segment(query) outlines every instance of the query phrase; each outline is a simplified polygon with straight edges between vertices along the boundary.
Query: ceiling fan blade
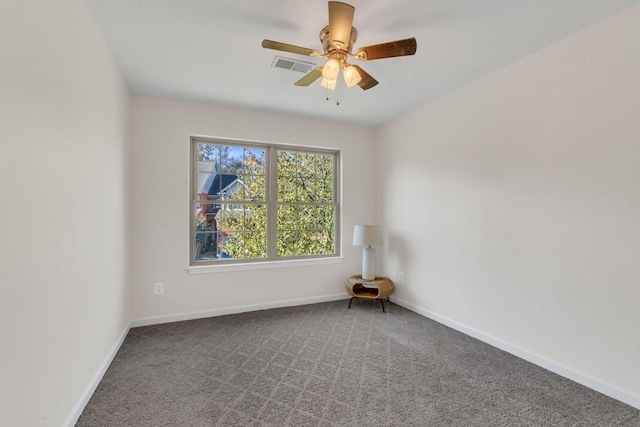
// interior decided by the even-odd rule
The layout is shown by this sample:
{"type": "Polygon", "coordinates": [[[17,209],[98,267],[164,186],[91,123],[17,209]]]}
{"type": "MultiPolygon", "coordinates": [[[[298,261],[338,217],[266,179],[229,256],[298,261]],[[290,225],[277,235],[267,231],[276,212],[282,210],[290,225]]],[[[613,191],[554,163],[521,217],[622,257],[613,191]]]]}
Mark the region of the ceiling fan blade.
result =
{"type": "Polygon", "coordinates": [[[293,45],[274,41],[268,40],[266,39],[262,41],[262,47],[265,48],[288,52],[306,56],[322,56],[322,54],[316,50],[293,45]]]}
{"type": "Polygon", "coordinates": [[[358,48],[354,55],[357,58],[363,60],[371,60],[402,56],[413,55],[416,53],[417,43],[415,38],[409,38],[407,39],[401,40],[358,48]]]}
{"type": "Polygon", "coordinates": [[[352,6],[345,3],[333,1],[328,1],[329,15],[329,37],[333,46],[339,49],[343,49],[347,50],[349,47],[353,20],[355,8],[352,6]]]}
{"type": "Polygon", "coordinates": [[[308,86],[314,82],[319,78],[322,76],[322,72],[323,66],[318,67],[307,74],[295,83],[296,86],[308,86]]]}
{"type": "Polygon", "coordinates": [[[352,64],[351,66],[355,68],[358,72],[360,74],[361,78],[360,82],[358,82],[358,85],[364,90],[370,89],[378,84],[378,81],[376,80],[370,75],[366,72],[360,67],[352,64]]]}

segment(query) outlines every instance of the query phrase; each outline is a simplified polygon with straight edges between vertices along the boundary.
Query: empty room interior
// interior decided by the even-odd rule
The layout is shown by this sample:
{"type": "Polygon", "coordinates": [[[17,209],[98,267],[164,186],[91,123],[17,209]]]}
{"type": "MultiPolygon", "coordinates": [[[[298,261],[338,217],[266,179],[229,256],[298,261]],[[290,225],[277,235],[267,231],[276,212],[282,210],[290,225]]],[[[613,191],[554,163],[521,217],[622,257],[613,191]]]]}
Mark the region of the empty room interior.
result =
{"type": "MultiPolygon", "coordinates": [[[[256,396],[254,412],[240,413],[238,396],[228,396],[226,407],[215,401],[223,392],[201,397],[198,423],[186,424],[192,414],[172,412],[164,425],[377,425],[475,425],[541,425],[555,416],[563,401],[523,403],[492,418],[491,403],[471,414],[445,394],[447,387],[429,382],[430,357],[458,347],[436,343],[430,335],[452,336],[519,365],[523,362],[620,409],[617,425],[640,425],[640,70],[640,0],[507,1],[433,0],[315,1],[147,0],[8,0],[0,4],[0,103],[1,339],[0,424],[8,426],[73,426],[101,405],[111,371],[135,355],[127,346],[168,333],[173,339],[208,324],[235,339],[250,331],[234,321],[254,323],[250,356],[277,342],[300,342],[300,351],[274,347],[241,393],[248,393],[279,359],[291,363],[276,380],[292,374],[313,341],[320,357],[290,403],[274,401],[282,382],[256,396]],[[419,382],[404,386],[413,393],[397,407],[393,378],[404,377],[400,358],[421,352],[424,358],[408,363],[419,382]],[[382,298],[352,297],[355,283],[380,287],[382,278],[387,289],[382,298]],[[357,326],[367,325],[370,341],[358,358],[349,356],[350,345],[361,339],[357,326]],[[380,388],[370,389],[364,365],[388,375],[380,388]],[[328,380],[316,371],[331,348],[335,369],[328,380]],[[316,413],[299,405],[314,396],[328,399],[316,413]],[[365,418],[366,399],[378,393],[376,418],[365,418]],[[335,397],[343,385],[354,393],[353,404],[335,397]],[[367,359],[379,345],[385,346],[384,361],[367,359]],[[297,331],[296,315],[320,320],[307,323],[297,331]],[[304,393],[314,379],[327,387],[304,393]],[[343,373],[348,366],[363,377],[343,373]],[[421,424],[421,411],[432,421],[421,424]]],[[[191,363],[220,373],[204,386],[237,386],[212,364],[233,362],[212,345],[191,363]]],[[[464,385],[474,378],[448,367],[437,364],[464,385]]],[[[150,401],[163,395],[149,389],[150,401]]]]}

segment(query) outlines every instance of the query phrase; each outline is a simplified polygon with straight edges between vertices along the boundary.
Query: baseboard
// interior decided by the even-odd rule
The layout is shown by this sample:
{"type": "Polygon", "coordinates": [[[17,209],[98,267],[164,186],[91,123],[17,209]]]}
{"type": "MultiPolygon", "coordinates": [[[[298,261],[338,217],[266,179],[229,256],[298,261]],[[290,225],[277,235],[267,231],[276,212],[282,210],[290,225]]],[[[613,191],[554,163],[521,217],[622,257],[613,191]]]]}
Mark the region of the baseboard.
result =
{"type": "MultiPolygon", "coordinates": [[[[393,296],[390,296],[391,301],[418,314],[442,324],[530,362],[638,409],[640,409],[640,396],[629,391],[607,383],[559,363],[494,337],[393,296]]],[[[325,296],[282,301],[262,304],[239,306],[230,308],[193,312],[174,315],[150,317],[133,320],[124,329],[96,372],[68,417],[63,426],[71,427],[75,425],[121,346],[128,332],[131,327],[144,326],[232,314],[261,310],[302,305],[347,299],[348,295],[344,293],[325,296]]]]}
{"type": "Polygon", "coordinates": [[[640,409],[640,395],[602,381],[589,375],[576,370],[572,368],[489,335],[451,319],[447,318],[398,298],[392,296],[391,301],[416,313],[463,333],[516,356],[564,377],[638,409],[640,409]]]}
{"type": "Polygon", "coordinates": [[[204,318],[262,310],[319,303],[340,300],[349,298],[348,294],[343,293],[317,297],[305,298],[273,302],[269,303],[250,305],[246,305],[220,309],[208,310],[187,313],[141,318],[133,320],[129,326],[133,327],[148,326],[152,325],[204,318]]]}
{"type": "Polygon", "coordinates": [[[229,308],[194,312],[174,315],[150,317],[132,320],[125,328],[99,367],[99,368],[87,386],[65,422],[63,427],[73,427],[77,422],[83,411],[116,355],[128,333],[131,327],[135,327],[166,323],[232,314],[275,308],[303,305],[347,299],[348,295],[345,293],[308,298],[289,300],[263,304],[240,306],[229,308]]]}
{"type": "Polygon", "coordinates": [[[114,344],[99,367],[99,368],[87,386],[76,404],[69,415],[63,426],[68,427],[74,427],[83,411],[99,384],[116,355],[129,331],[131,325],[127,325],[114,344]]]}

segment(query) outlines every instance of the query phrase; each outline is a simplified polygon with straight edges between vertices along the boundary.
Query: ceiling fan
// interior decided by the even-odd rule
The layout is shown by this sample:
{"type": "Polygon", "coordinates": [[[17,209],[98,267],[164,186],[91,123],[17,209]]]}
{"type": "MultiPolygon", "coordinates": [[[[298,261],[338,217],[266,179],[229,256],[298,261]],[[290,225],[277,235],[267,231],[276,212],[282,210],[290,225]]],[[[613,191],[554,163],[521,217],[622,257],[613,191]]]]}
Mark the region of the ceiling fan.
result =
{"type": "Polygon", "coordinates": [[[262,43],[262,47],[301,55],[328,58],[325,64],[318,67],[307,74],[294,84],[298,86],[308,86],[322,76],[321,86],[331,90],[335,90],[337,79],[341,69],[347,86],[351,87],[357,84],[365,91],[377,85],[379,82],[357,65],[349,64],[346,59],[353,58],[364,61],[401,56],[414,55],[417,48],[416,38],[411,38],[358,48],[352,55],[352,49],[357,37],[357,31],[352,25],[355,8],[348,4],[329,0],[328,4],[329,16],[329,25],[321,30],[319,36],[324,49],[324,53],[311,49],[265,39],[262,43]]]}

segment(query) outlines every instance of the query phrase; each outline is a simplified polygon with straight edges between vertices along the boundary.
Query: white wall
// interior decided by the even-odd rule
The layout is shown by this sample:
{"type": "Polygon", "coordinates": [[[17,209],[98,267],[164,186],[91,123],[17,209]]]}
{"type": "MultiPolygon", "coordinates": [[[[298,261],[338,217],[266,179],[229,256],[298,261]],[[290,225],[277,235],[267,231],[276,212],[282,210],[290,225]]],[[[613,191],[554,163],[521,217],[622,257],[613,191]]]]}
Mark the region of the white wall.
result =
{"type": "Polygon", "coordinates": [[[405,271],[406,283],[397,285],[396,296],[420,309],[540,357],[599,383],[636,406],[640,405],[640,270],[638,266],[640,250],[640,36],[640,6],[635,6],[380,128],[378,136],[378,169],[386,171],[379,181],[381,213],[390,244],[383,246],[386,274],[396,277],[398,271],[405,271]]]}
{"type": "Polygon", "coordinates": [[[151,318],[173,319],[199,312],[203,315],[286,303],[298,300],[310,300],[346,294],[345,283],[349,276],[361,272],[361,248],[351,246],[353,224],[374,221],[375,212],[373,179],[374,145],[374,129],[208,105],[135,95],[132,99],[132,263],[133,316],[137,320],[151,318]],[[344,262],[336,264],[190,275],[186,269],[189,263],[189,137],[193,134],[292,144],[338,148],[342,150],[343,176],[343,200],[342,213],[344,262]],[[164,295],[153,295],[153,282],[164,282],[164,295]]]}
{"type": "Polygon", "coordinates": [[[640,353],[639,272],[633,263],[640,252],[638,170],[640,124],[638,6],[614,17],[375,131],[371,129],[221,107],[135,96],[132,105],[132,168],[129,172],[129,95],[117,69],[82,0],[27,0],[0,3],[0,195],[0,286],[0,425],[63,425],[131,319],[165,317],[335,296],[344,292],[345,277],[359,272],[361,249],[350,246],[353,225],[383,219],[388,238],[383,247],[386,275],[404,270],[407,282],[397,285],[397,296],[410,304],[552,360],[637,396],[640,392],[640,377],[635,361],[640,353]],[[343,263],[329,265],[192,275],[188,275],[188,135],[197,134],[340,148],[343,162],[343,263]],[[154,281],[166,283],[163,297],[151,294],[154,281]],[[379,169],[371,168],[377,134],[379,169]],[[131,287],[127,282],[131,259],[131,287]]]}
{"type": "Polygon", "coordinates": [[[19,0],[0,3],[0,220],[0,426],[59,426],[64,424],[128,323],[129,291],[127,284],[127,271],[129,95],[121,76],[84,2],[80,0],[19,0]]]}

